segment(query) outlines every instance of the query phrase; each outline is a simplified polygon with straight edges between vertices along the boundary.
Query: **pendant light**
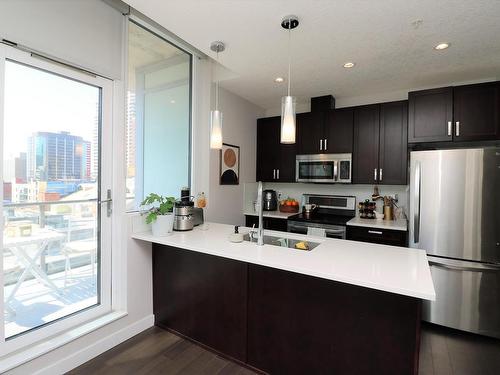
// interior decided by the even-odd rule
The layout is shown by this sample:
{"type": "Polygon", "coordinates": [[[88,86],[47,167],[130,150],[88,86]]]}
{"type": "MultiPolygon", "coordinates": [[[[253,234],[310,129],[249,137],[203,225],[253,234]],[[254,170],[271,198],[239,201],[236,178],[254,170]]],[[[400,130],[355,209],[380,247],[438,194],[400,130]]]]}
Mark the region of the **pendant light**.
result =
{"type": "Polygon", "coordinates": [[[210,49],[216,53],[215,83],[215,110],[211,110],[210,123],[210,149],[222,149],[222,124],[223,118],[222,113],[219,109],[219,78],[217,74],[217,69],[219,62],[219,57],[218,59],[219,52],[225,51],[225,46],[223,42],[217,41],[211,43],[210,49]]]}
{"type": "Polygon", "coordinates": [[[296,98],[290,95],[291,75],[291,30],[297,27],[299,24],[298,18],[292,14],[283,18],[281,25],[283,28],[288,30],[288,85],[287,96],[282,98],[281,127],[280,142],[284,144],[294,144],[296,141],[296,114],[295,112],[296,98]]]}

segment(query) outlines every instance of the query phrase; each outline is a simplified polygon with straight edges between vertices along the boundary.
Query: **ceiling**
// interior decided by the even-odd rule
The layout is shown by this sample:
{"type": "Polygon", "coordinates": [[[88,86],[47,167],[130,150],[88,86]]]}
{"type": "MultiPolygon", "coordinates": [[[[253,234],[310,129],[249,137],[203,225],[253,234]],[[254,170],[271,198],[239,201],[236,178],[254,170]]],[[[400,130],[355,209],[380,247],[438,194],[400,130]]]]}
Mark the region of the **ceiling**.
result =
{"type": "Polygon", "coordinates": [[[292,94],[303,102],[314,96],[331,94],[338,99],[373,96],[380,94],[418,88],[434,87],[454,83],[500,78],[500,0],[299,0],[128,0],[129,4],[208,55],[215,56],[209,48],[211,41],[220,40],[227,44],[227,50],[219,55],[221,64],[236,73],[236,78],[222,82],[221,86],[266,109],[279,107],[281,97],[286,91],[286,83],[278,84],[273,81],[276,76],[287,76],[287,32],[280,27],[282,17],[293,13],[299,17],[300,26],[292,32],[292,94]],[[451,48],[436,52],[432,47],[441,42],[451,42],[451,48]],[[346,61],[354,61],[357,65],[351,69],[342,68],[346,61]],[[422,21],[417,28],[413,23],[418,20],[422,21]]]}

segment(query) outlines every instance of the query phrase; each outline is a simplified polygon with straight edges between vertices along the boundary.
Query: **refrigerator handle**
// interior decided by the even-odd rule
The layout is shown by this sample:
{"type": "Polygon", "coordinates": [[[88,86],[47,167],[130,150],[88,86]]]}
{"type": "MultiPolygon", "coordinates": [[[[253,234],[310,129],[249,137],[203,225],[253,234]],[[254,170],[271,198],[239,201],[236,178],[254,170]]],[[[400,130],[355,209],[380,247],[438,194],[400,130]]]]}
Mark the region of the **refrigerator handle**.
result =
{"type": "Polygon", "coordinates": [[[421,166],[420,162],[416,162],[415,175],[415,182],[414,207],[415,207],[414,214],[414,243],[419,243],[420,220],[421,196],[420,198],[421,190],[421,166]]]}
{"type": "MultiPolygon", "coordinates": [[[[451,270],[461,271],[482,272],[486,272],[491,271],[496,272],[500,272],[500,266],[481,263],[476,265],[459,265],[457,261],[452,264],[445,262],[441,261],[436,261],[429,259],[429,265],[443,268],[451,270]]],[[[469,263],[471,262],[467,262],[467,264],[469,263]]]]}

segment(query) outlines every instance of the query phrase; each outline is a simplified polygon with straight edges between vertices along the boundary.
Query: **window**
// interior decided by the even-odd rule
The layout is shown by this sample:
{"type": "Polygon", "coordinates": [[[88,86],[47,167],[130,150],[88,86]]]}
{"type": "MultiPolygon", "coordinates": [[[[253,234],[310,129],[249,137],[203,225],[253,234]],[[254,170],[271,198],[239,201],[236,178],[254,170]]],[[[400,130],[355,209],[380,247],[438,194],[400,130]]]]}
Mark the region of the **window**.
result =
{"type": "Polygon", "coordinates": [[[190,185],[190,145],[191,105],[191,74],[192,56],[131,20],[130,20],[128,38],[128,69],[126,153],[127,167],[127,210],[136,210],[144,196],[152,192],[168,196],[179,197],[181,188],[190,185]]]}
{"type": "Polygon", "coordinates": [[[0,339],[9,340],[9,345],[0,346],[0,355],[66,328],[110,310],[111,277],[110,272],[111,240],[111,220],[100,200],[105,198],[111,186],[111,139],[110,106],[111,82],[37,58],[13,48],[0,45],[0,111],[0,129],[2,133],[2,174],[3,178],[2,201],[2,272],[3,296],[2,300],[4,323],[0,339]]]}

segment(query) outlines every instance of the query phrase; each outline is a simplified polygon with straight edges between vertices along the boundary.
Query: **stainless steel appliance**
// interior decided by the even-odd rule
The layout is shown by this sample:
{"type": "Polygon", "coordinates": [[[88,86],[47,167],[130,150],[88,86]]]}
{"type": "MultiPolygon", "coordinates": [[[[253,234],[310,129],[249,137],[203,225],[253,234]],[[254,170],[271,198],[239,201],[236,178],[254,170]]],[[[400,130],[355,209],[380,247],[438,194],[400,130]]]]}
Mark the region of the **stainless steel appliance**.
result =
{"type": "Polygon", "coordinates": [[[278,203],[276,191],[272,190],[264,190],[263,193],[263,210],[268,211],[274,211],[278,209],[277,205],[278,203]]]}
{"type": "Polygon", "coordinates": [[[437,295],[435,303],[424,301],[423,319],[438,324],[462,330],[500,338],[500,147],[410,152],[410,246],[426,250],[437,295]]]}
{"type": "Polygon", "coordinates": [[[305,155],[296,155],[296,182],[302,182],[325,183],[351,183],[352,155],[353,154],[348,153],[344,154],[327,154],[305,155]]]}
{"type": "Polygon", "coordinates": [[[177,231],[185,231],[192,230],[194,226],[194,218],[193,216],[194,202],[190,201],[181,201],[183,200],[175,202],[174,207],[174,224],[173,229],[177,231]]]}
{"type": "Polygon", "coordinates": [[[308,234],[308,228],[317,228],[324,229],[326,237],[346,239],[346,223],[355,216],[356,197],[350,196],[318,195],[307,194],[303,194],[303,201],[304,205],[316,205],[315,209],[308,214],[305,211],[299,214],[289,217],[288,222],[288,232],[304,234],[308,234]]]}

